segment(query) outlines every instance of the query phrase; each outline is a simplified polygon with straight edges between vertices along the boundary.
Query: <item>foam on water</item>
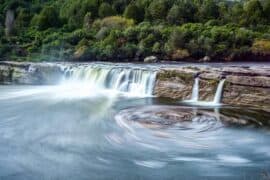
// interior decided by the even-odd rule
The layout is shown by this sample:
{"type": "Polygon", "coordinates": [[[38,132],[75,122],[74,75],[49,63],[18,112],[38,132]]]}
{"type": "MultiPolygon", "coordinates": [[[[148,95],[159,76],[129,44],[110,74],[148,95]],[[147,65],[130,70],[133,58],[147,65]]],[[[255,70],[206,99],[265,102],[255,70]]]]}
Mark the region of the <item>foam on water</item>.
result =
{"type": "Polygon", "coordinates": [[[87,84],[92,87],[97,87],[101,89],[107,89],[112,90],[118,92],[126,93],[132,96],[152,96],[154,87],[155,86],[156,72],[152,70],[140,69],[139,68],[135,69],[127,67],[110,66],[100,65],[89,65],[87,66],[79,66],[68,69],[65,73],[66,77],[62,84],[78,83],[87,84]]]}

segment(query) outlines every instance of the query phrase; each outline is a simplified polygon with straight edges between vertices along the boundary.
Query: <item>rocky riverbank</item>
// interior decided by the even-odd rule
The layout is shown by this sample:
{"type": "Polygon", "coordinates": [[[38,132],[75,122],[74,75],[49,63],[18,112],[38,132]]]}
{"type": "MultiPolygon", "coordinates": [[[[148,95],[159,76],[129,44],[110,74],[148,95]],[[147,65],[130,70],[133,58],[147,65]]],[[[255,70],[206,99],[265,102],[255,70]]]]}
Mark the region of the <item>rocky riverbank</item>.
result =
{"type": "MultiPolygon", "coordinates": [[[[221,65],[195,65],[185,65],[181,64],[177,65],[153,65],[158,71],[154,90],[154,94],[158,97],[164,97],[182,100],[187,100],[191,98],[192,90],[195,76],[199,77],[199,100],[208,101],[212,101],[214,97],[217,86],[221,78],[225,78],[226,80],[224,85],[222,102],[226,104],[237,105],[243,105],[260,107],[264,109],[270,109],[270,66],[268,65],[263,66],[249,65],[250,66],[230,65],[223,66],[221,65]]],[[[29,63],[7,62],[0,62],[0,84],[15,84],[40,85],[57,84],[63,77],[66,68],[72,67],[77,65],[72,64],[52,63],[29,63]]]]}

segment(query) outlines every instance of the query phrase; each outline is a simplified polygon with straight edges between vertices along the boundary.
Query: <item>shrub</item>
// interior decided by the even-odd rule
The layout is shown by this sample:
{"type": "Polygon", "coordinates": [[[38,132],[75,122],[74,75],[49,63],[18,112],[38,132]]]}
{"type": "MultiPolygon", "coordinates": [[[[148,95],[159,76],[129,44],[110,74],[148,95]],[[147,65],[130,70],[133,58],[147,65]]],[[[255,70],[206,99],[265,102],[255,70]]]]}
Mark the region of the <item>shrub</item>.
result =
{"type": "Polygon", "coordinates": [[[138,47],[134,44],[128,43],[126,44],[120,48],[120,53],[123,59],[124,58],[134,58],[138,49],[138,47]]]}
{"type": "Polygon", "coordinates": [[[112,17],[108,17],[101,19],[103,20],[97,20],[93,23],[93,27],[97,28],[98,29],[102,28],[117,29],[122,29],[127,28],[134,25],[134,21],[132,19],[128,19],[118,16],[110,16],[112,17]]]}
{"type": "Polygon", "coordinates": [[[270,40],[262,39],[259,39],[255,40],[252,46],[252,52],[257,53],[270,54],[270,40]]]}
{"type": "Polygon", "coordinates": [[[178,49],[174,51],[172,55],[172,59],[174,60],[178,60],[186,58],[190,56],[190,55],[188,51],[189,50],[183,49],[178,49]]]}
{"type": "Polygon", "coordinates": [[[148,49],[152,49],[152,48],[154,44],[157,40],[153,34],[149,34],[146,38],[141,40],[140,43],[140,48],[143,49],[143,48],[148,49]]]}

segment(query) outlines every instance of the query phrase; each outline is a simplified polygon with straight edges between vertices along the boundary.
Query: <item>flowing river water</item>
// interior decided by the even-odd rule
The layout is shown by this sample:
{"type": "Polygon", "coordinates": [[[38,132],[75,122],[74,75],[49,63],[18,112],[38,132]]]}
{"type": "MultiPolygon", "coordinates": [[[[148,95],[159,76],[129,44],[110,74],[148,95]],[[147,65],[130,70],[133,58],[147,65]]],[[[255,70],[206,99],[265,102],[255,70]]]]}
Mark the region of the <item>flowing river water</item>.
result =
{"type": "Polygon", "coordinates": [[[49,86],[20,86],[16,85],[0,86],[0,179],[124,179],[227,179],[270,179],[270,147],[269,112],[245,107],[221,106],[203,106],[153,97],[152,92],[155,79],[155,71],[114,68],[84,67],[85,68],[69,69],[59,85],[49,86]]]}

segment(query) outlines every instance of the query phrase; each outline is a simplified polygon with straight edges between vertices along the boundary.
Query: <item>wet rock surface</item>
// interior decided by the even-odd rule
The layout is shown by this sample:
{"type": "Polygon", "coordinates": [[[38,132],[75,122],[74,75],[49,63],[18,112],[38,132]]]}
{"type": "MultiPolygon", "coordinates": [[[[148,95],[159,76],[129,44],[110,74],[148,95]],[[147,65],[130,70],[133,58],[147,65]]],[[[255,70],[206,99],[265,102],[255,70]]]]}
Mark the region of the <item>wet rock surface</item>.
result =
{"type": "Polygon", "coordinates": [[[216,89],[221,77],[223,77],[226,79],[224,87],[223,94],[222,102],[227,104],[238,105],[246,105],[262,107],[265,109],[270,109],[270,66],[237,66],[221,67],[199,66],[184,66],[173,68],[165,68],[158,73],[157,80],[155,90],[155,94],[159,97],[167,97],[175,99],[184,100],[190,99],[194,80],[193,76],[197,74],[200,79],[199,99],[205,101],[211,101],[213,100],[216,89]]]}
{"type": "Polygon", "coordinates": [[[153,129],[153,130],[158,129],[170,128],[184,130],[195,130],[199,132],[215,130],[224,126],[236,125],[243,126],[251,125],[256,127],[261,126],[269,127],[269,120],[270,116],[264,117],[260,116],[259,112],[250,108],[245,108],[245,110],[240,108],[228,109],[214,109],[200,109],[184,106],[145,106],[143,107],[135,107],[123,110],[118,113],[115,117],[117,121],[124,121],[127,123],[137,123],[141,125],[146,128],[153,129]],[[248,114],[250,116],[241,116],[244,114],[248,114]]]}
{"type": "MultiPolygon", "coordinates": [[[[153,69],[158,70],[154,91],[154,96],[169,98],[180,100],[187,100],[191,98],[194,76],[198,76],[200,78],[199,83],[199,100],[206,101],[212,101],[221,77],[227,78],[226,79],[223,90],[223,94],[222,103],[234,105],[244,105],[260,107],[266,110],[270,111],[270,63],[257,65],[255,64],[236,65],[216,64],[190,64],[188,65],[184,64],[174,65],[158,64],[138,66],[138,68],[153,69]]],[[[14,84],[41,85],[57,84],[63,77],[66,69],[82,65],[86,66],[90,63],[52,63],[4,62],[0,62],[0,84],[14,84]]],[[[107,65],[128,67],[136,65],[124,64],[109,64],[107,65]]]]}

